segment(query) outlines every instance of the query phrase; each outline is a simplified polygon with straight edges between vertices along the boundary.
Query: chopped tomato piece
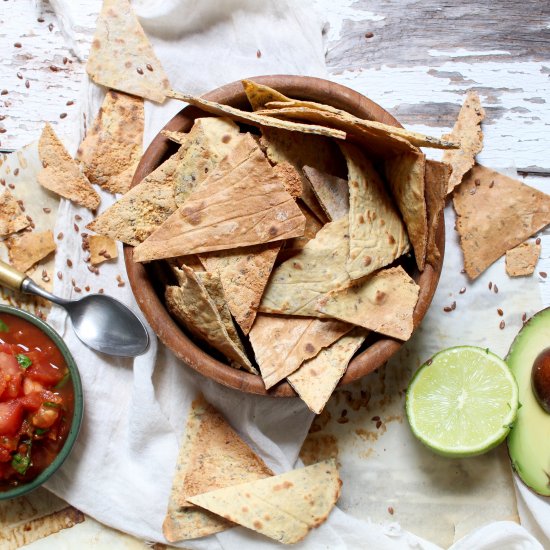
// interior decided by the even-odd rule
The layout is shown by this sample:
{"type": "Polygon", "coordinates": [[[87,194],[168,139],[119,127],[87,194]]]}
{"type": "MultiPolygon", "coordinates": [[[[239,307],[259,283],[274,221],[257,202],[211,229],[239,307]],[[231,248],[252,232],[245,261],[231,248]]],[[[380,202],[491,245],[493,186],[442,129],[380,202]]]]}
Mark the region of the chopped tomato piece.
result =
{"type": "Polygon", "coordinates": [[[43,404],[42,404],[38,410],[32,415],[31,420],[32,425],[38,428],[45,429],[50,427],[54,424],[58,417],[60,413],[60,409],[56,408],[43,404]]]}
{"type": "Polygon", "coordinates": [[[25,376],[46,386],[51,386],[57,384],[63,377],[66,371],[64,368],[60,368],[50,363],[41,360],[36,352],[29,352],[27,355],[32,362],[31,366],[27,368],[25,376]]]}
{"type": "Polygon", "coordinates": [[[0,352],[0,377],[3,378],[3,383],[0,383],[0,387],[4,387],[0,395],[4,399],[11,399],[16,398],[19,394],[21,389],[23,377],[23,372],[14,356],[8,353],[0,352]]]}
{"type": "Polygon", "coordinates": [[[20,400],[10,400],[12,401],[0,402],[0,435],[5,435],[10,436],[15,434],[21,426],[23,413],[23,407],[20,400]]]}
{"type": "Polygon", "coordinates": [[[27,377],[24,378],[23,387],[23,391],[24,395],[30,394],[30,393],[34,392],[38,392],[44,389],[44,386],[40,383],[27,377]]]}

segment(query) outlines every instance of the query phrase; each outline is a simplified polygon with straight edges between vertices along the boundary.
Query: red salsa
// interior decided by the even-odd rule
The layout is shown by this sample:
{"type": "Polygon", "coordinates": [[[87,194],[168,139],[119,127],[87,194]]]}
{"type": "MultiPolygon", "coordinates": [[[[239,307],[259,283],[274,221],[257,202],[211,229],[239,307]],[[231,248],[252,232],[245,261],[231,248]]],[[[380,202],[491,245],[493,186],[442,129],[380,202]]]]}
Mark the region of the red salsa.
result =
{"type": "Polygon", "coordinates": [[[9,489],[34,479],[52,462],[62,448],[69,431],[74,408],[74,393],[69,370],[61,352],[50,338],[30,322],[13,315],[0,313],[0,491],[9,489]]]}

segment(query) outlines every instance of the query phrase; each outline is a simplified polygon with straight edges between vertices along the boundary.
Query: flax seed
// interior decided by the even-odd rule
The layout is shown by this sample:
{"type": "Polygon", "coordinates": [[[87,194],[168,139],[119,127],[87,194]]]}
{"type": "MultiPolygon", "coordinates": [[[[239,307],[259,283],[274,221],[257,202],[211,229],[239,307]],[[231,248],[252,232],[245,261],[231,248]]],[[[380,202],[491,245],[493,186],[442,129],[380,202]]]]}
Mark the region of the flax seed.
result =
{"type": "Polygon", "coordinates": [[[14,43],[14,47],[17,48],[21,48],[22,46],[23,45],[19,42],[15,42],[17,43],[14,43]]]}
{"type": "Polygon", "coordinates": [[[104,293],[104,289],[102,288],[101,287],[98,291],[99,294],[103,294],[104,293]]]}
{"type": "Polygon", "coordinates": [[[140,68],[142,67],[138,67],[137,69],[136,67],[136,72],[137,70],[138,74],[142,75],[144,74],[143,69],[140,68]]]}
{"type": "Polygon", "coordinates": [[[466,292],[466,288],[464,287],[463,287],[459,290],[459,294],[464,294],[466,292]]]}
{"type": "Polygon", "coordinates": [[[79,215],[77,213],[74,217],[76,221],[81,221],[82,219],[83,218],[79,215]]]}
{"type": "Polygon", "coordinates": [[[67,258],[66,263],[69,268],[72,268],[73,267],[73,263],[71,259],[67,258]]]}
{"type": "Polygon", "coordinates": [[[489,290],[492,290],[493,284],[492,282],[489,282],[488,286],[489,290]]]}
{"type": "Polygon", "coordinates": [[[498,307],[497,312],[499,316],[503,316],[503,311],[500,307],[499,309],[498,307]]]}
{"type": "Polygon", "coordinates": [[[73,227],[75,231],[75,232],[79,232],[79,226],[75,223],[74,222],[73,227]]]}
{"type": "Polygon", "coordinates": [[[499,291],[498,286],[495,284],[493,288],[495,294],[497,294],[499,291]]]}
{"type": "Polygon", "coordinates": [[[58,233],[57,238],[58,240],[62,240],[64,236],[63,232],[59,232],[61,233],[58,233]]]}
{"type": "Polygon", "coordinates": [[[546,279],[547,277],[547,273],[543,271],[539,272],[539,274],[542,278],[546,279]]]}
{"type": "Polygon", "coordinates": [[[527,314],[524,312],[522,316],[522,322],[525,323],[527,319],[527,314]]]}
{"type": "Polygon", "coordinates": [[[74,103],[74,101],[70,100],[66,102],[67,107],[68,106],[72,106],[74,103]]]}
{"type": "Polygon", "coordinates": [[[30,84],[29,80],[26,80],[25,82],[25,86],[28,90],[30,88],[30,84]]]}
{"type": "Polygon", "coordinates": [[[64,112],[60,114],[59,117],[61,119],[63,119],[67,117],[67,113],[64,112]]]}
{"type": "Polygon", "coordinates": [[[501,330],[505,328],[505,322],[506,321],[502,320],[499,325],[499,327],[501,330]]]}
{"type": "Polygon", "coordinates": [[[452,310],[453,309],[449,306],[445,306],[443,309],[444,312],[451,312],[452,310]]]}
{"type": "Polygon", "coordinates": [[[148,63],[147,65],[146,63],[146,66],[147,70],[151,71],[152,73],[154,69],[153,69],[152,65],[148,63]]]}
{"type": "Polygon", "coordinates": [[[394,508],[390,506],[388,508],[388,513],[391,515],[395,514],[394,513],[394,508]]]}
{"type": "Polygon", "coordinates": [[[76,287],[75,285],[74,290],[75,292],[79,293],[81,292],[81,288],[80,287],[76,287]]]}
{"type": "Polygon", "coordinates": [[[60,281],[61,280],[63,279],[63,275],[61,271],[58,271],[57,273],[57,277],[60,281]]]}
{"type": "Polygon", "coordinates": [[[541,243],[541,238],[537,238],[535,242],[536,242],[537,245],[540,245],[541,243]]]}
{"type": "Polygon", "coordinates": [[[14,188],[15,190],[15,185],[13,183],[9,183],[11,184],[8,184],[8,187],[13,190],[14,188]]]}

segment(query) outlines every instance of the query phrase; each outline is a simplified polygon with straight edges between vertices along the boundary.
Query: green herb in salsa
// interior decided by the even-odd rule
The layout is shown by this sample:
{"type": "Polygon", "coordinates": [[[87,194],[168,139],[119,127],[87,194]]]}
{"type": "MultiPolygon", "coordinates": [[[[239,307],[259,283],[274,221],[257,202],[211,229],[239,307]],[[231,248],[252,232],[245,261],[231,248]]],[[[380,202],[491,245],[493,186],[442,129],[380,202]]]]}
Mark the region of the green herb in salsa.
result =
{"type": "Polygon", "coordinates": [[[17,354],[15,357],[21,368],[25,369],[29,368],[32,364],[31,360],[27,355],[23,354],[17,354]]]}

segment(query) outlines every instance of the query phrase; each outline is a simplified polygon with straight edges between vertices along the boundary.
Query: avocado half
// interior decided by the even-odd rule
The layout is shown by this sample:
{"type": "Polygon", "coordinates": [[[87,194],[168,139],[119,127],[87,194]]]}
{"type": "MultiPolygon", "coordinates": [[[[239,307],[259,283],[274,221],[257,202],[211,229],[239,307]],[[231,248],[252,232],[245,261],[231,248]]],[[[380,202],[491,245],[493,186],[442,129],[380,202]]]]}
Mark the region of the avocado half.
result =
{"type": "Polygon", "coordinates": [[[509,366],[515,377],[518,385],[520,406],[515,423],[507,439],[510,458],[514,469],[525,484],[540,495],[550,496],[550,415],[544,410],[535,397],[532,389],[531,378],[533,365],[535,360],[543,350],[550,348],[550,307],[537,313],[525,324],[516,337],[505,360],[509,366]]]}

